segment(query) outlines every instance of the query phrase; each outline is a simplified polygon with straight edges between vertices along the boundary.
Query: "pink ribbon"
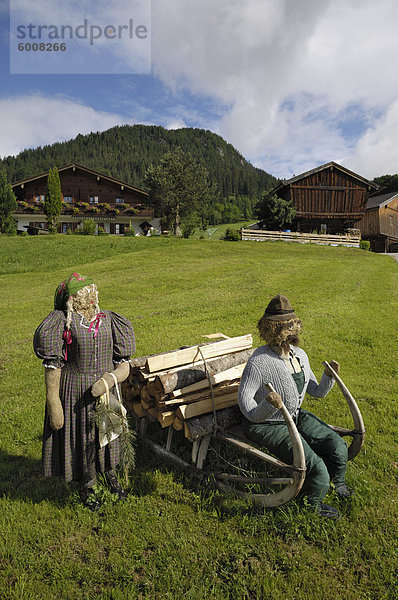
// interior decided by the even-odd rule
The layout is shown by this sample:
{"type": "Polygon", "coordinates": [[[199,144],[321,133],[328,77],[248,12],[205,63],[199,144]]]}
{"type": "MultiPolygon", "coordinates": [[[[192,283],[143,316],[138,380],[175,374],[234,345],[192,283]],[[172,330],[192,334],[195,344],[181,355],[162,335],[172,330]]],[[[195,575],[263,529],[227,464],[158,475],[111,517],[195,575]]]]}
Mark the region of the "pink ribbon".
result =
{"type": "Polygon", "coordinates": [[[67,361],[67,346],[71,344],[72,342],[72,335],[70,331],[71,330],[65,330],[63,333],[63,339],[64,339],[66,344],[65,351],[65,361],[67,361]]]}
{"type": "Polygon", "coordinates": [[[95,329],[94,338],[97,336],[101,317],[106,317],[105,313],[99,312],[96,316],[94,320],[90,323],[89,329],[89,333],[94,325],[95,323],[95,329]]]}

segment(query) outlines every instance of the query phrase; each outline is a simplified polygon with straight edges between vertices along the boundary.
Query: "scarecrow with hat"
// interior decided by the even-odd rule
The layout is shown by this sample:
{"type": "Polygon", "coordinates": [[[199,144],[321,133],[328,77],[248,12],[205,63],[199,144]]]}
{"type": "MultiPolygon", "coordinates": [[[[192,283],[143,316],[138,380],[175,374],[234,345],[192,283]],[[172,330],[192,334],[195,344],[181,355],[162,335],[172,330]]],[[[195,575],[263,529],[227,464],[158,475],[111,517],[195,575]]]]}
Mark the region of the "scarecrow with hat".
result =
{"type": "Polygon", "coordinates": [[[100,311],[97,287],[90,278],[75,272],[57,286],[54,298],[54,309],[39,326],[34,335],[34,349],[37,356],[42,359],[45,368],[46,404],[42,454],[42,471],[44,476],[62,476],[68,482],[73,480],[81,483],[81,495],[84,502],[92,509],[96,497],[92,494],[98,473],[104,473],[112,492],[120,499],[125,498],[125,493],[116,476],[116,468],[120,460],[120,442],[119,437],[101,447],[99,443],[99,432],[93,419],[97,397],[129,376],[129,356],[135,352],[134,333],[130,322],[119,314],[109,311],[100,311]]]}
{"type": "MultiPolygon", "coordinates": [[[[278,294],[271,300],[257,325],[260,336],[266,343],[255,351],[248,361],[241,379],[239,391],[239,406],[245,418],[246,435],[253,441],[265,446],[277,457],[290,465],[292,461],[292,449],[288,430],[280,411],[274,407],[283,402],[295,422],[302,441],[306,463],[306,477],[301,493],[322,517],[336,518],[340,515],[336,509],[323,503],[331,481],[339,498],[349,498],[354,492],[345,484],[345,475],[348,457],[347,446],[343,439],[315,415],[301,407],[305,394],[318,398],[325,397],[334,384],[332,373],[325,369],[319,383],[312,371],[307,354],[299,346],[299,335],[302,325],[286,296],[278,294]],[[275,392],[268,392],[267,383],[272,383],[275,392]]],[[[333,360],[328,362],[335,372],[340,373],[340,364],[333,360]]]]}

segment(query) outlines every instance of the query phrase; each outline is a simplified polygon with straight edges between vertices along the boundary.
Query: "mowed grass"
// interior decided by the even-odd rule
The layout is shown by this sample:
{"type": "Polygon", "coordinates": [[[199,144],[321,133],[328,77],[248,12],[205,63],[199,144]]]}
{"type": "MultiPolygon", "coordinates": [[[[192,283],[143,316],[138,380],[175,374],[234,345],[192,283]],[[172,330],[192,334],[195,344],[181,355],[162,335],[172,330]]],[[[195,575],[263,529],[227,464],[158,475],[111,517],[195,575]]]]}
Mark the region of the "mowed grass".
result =
{"type": "MultiPolygon", "coordinates": [[[[397,350],[398,266],[391,258],[354,249],[270,242],[215,242],[154,238],[45,236],[24,238],[0,238],[1,269],[0,282],[0,378],[0,599],[190,599],[333,600],[337,598],[378,600],[398,598],[398,546],[397,542],[398,462],[397,350]],[[252,333],[257,345],[256,322],[274,293],[286,293],[304,324],[302,342],[317,377],[322,373],[321,360],[336,358],[341,364],[341,375],[361,408],[367,431],[364,450],[348,467],[347,481],[358,493],[351,503],[339,505],[332,493],[328,499],[343,513],[340,522],[327,522],[293,504],[267,511],[217,494],[209,482],[180,473],[139,445],[136,471],[131,473],[131,490],[127,501],[118,504],[106,496],[102,513],[92,513],[79,504],[76,485],[40,478],[40,463],[44,397],[43,370],[31,347],[34,330],[51,309],[55,286],[73,270],[92,276],[98,285],[101,307],[122,313],[132,321],[137,336],[137,355],[160,352],[203,341],[202,335],[221,331],[230,336],[252,333]]],[[[334,425],[352,425],[342,393],[335,387],[325,400],[305,400],[305,406],[334,425]]],[[[182,436],[176,443],[185,445],[182,436]]]]}

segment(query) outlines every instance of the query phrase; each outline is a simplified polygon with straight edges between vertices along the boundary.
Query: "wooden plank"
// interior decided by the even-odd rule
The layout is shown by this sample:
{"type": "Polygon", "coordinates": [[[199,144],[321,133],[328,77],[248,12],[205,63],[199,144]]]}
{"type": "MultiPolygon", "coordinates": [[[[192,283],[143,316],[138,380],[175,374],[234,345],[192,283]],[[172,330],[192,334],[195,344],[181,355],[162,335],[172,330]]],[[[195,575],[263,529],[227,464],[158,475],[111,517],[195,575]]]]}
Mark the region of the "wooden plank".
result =
{"type": "MultiPolygon", "coordinates": [[[[177,417],[185,420],[200,415],[212,412],[213,408],[213,398],[203,400],[189,404],[181,405],[177,411],[177,417]]],[[[235,392],[218,397],[217,396],[214,400],[215,409],[217,410],[236,405],[238,401],[238,393],[236,390],[235,392]]]]}
{"type": "MultiPolygon", "coordinates": [[[[242,230],[242,240],[265,241],[284,241],[321,244],[325,245],[330,244],[355,246],[359,247],[360,240],[360,236],[350,235],[309,234],[294,232],[283,232],[254,230],[242,230]]],[[[316,216],[321,216],[318,212],[316,216]]],[[[307,213],[301,213],[304,215],[307,213]]]]}
{"type": "MultiPolygon", "coordinates": [[[[180,397],[162,401],[157,403],[157,408],[168,408],[177,407],[183,404],[188,404],[209,398],[212,398],[211,390],[209,388],[206,390],[200,391],[194,394],[186,395],[180,397]]],[[[219,387],[213,388],[213,393],[215,398],[228,394],[238,392],[239,383],[231,385],[223,385],[219,387]]]]}
{"type": "Polygon", "coordinates": [[[267,454],[255,447],[241,440],[237,439],[230,435],[217,431],[216,436],[217,437],[251,454],[276,466],[281,467],[285,469],[293,470],[293,465],[289,465],[279,460],[274,457],[267,454]]]}
{"type": "Polygon", "coordinates": [[[148,358],[146,362],[146,368],[151,372],[168,369],[177,366],[218,356],[243,350],[252,347],[252,336],[249,334],[247,335],[231,338],[208,344],[201,346],[194,346],[180,350],[148,358]]]}
{"type": "MultiPolygon", "coordinates": [[[[240,378],[247,363],[243,363],[243,364],[232,367],[231,368],[211,376],[210,379],[212,385],[216,385],[223,382],[232,381],[240,378]]],[[[209,388],[209,382],[207,378],[193,384],[177,390],[175,390],[170,394],[170,398],[175,398],[189,394],[197,391],[203,389],[209,388]]]]}

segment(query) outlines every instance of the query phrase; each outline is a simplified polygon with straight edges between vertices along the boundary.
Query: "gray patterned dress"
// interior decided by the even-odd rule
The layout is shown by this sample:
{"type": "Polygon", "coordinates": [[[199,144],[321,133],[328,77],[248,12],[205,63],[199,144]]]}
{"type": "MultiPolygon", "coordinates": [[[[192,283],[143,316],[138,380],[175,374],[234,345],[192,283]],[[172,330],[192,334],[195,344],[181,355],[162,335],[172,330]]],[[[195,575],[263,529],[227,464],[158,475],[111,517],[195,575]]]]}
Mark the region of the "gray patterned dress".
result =
{"type": "Polygon", "coordinates": [[[115,363],[127,360],[135,350],[134,334],[130,322],[123,317],[110,311],[101,311],[91,326],[79,313],[73,313],[71,327],[71,342],[67,345],[64,340],[65,323],[66,317],[64,311],[54,310],[44,320],[37,329],[34,336],[34,349],[37,356],[43,360],[45,367],[61,367],[60,396],[64,411],[65,423],[63,428],[57,431],[52,431],[46,409],[42,453],[42,471],[44,476],[63,476],[67,482],[74,480],[85,484],[95,479],[96,473],[108,471],[115,468],[119,462],[120,446],[118,438],[101,449],[99,445],[98,430],[92,422],[92,412],[95,406],[95,400],[90,391],[92,385],[106,372],[113,371],[115,363]]]}

